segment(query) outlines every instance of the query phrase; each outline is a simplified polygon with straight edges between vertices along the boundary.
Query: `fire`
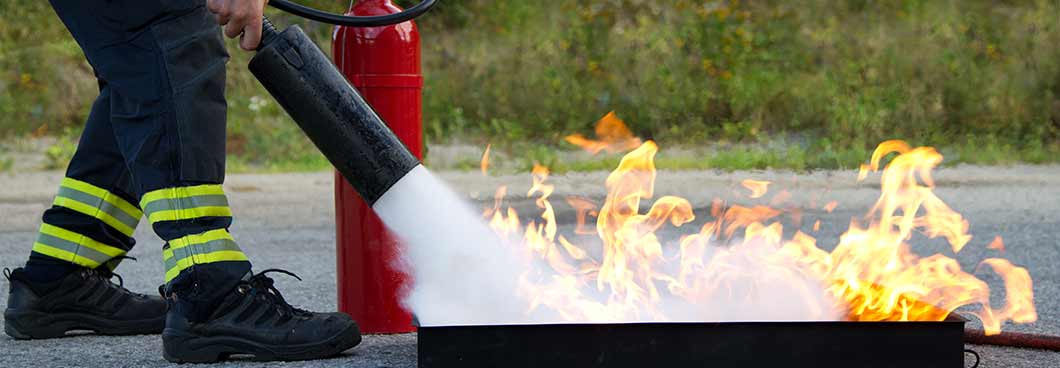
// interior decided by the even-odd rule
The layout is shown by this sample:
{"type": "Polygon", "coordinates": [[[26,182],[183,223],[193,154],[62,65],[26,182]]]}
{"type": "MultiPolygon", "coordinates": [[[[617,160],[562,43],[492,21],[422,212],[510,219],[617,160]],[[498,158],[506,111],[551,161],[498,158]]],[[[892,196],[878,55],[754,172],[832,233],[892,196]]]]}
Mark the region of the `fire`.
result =
{"type": "Polygon", "coordinates": [[[833,201],[828,202],[823,208],[826,212],[830,213],[838,206],[838,202],[833,200],[833,201]]]}
{"type": "Polygon", "coordinates": [[[596,124],[595,129],[595,133],[599,140],[593,140],[585,137],[580,134],[575,134],[564,137],[567,142],[578,146],[590,153],[594,154],[604,151],[611,153],[628,151],[638,147],[642,144],[641,139],[634,136],[630,130],[620,118],[612,111],[599,120],[596,124]]]}
{"type": "Polygon", "coordinates": [[[1002,238],[1000,236],[996,236],[994,240],[989,244],[988,244],[987,248],[990,249],[998,250],[1000,253],[1004,253],[1005,249],[1004,243],[1002,238]]]}
{"type": "Polygon", "coordinates": [[[742,186],[750,191],[751,191],[750,198],[759,198],[763,196],[767,193],[770,182],[766,181],[760,181],[756,180],[746,179],[741,182],[742,186]]]}
{"type": "Polygon", "coordinates": [[[489,158],[491,145],[487,144],[487,145],[482,155],[480,162],[480,170],[483,175],[488,175],[489,162],[490,160],[489,158]]]}
{"type": "MultiPolygon", "coordinates": [[[[526,268],[516,294],[528,301],[526,314],[552,311],[566,321],[589,322],[653,321],[718,318],[732,305],[767,305],[749,319],[844,319],[854,321],[941,321],[958,308],[980,318],[988,335],[998,333],[1003,322],[1029,323],[1036,320],[1031,279],[1027,270],[1000,258],[984,259],[978,269],[990,269],[1004,280],[1005,305],[998,308],[990,304],[991,291],[986,283],[962,269],[956,260],[941,254],[923,256],[912,252],[910,242],[915,234],[944,239],[955,254],[971,242],[968,222],[935,195],[931,173],[943,157],[931,147],[912,147],[901,141],[882,142],[857,176],[860,181],[871,172],[880,172],[880,197],[864,217],[853,219],[831,252],[820,249],[815,238],[798,230],[785,239],[781,217],[798,215],[795,211],[760,205],[745,207],[714,200],[709,220],[693,227],[696,216],[689,201],[677,196],[654,196],[656,142],[638,142],[606,180],[607,195],[601,206],[579,196],[565,199],[577,213],[576,242],[559,233],[551,198],[555,188],[547,182],[549,169],[536,165],[532,172],[532,185],[527,194],[542,213],[524,226],[513,208],[501,208],[506,188],[499,188],[494,206],[484,210],[492,229],[523,257],[526,268]],[[656,232],[664,227],[695,228],[676,239],[664,239],[656,232]],[[785,303],[785,312],[768,303],[785,303]],[[586,219],[596,216],[595,229],[586,219]]],[[[610,137],[595,141],[576,138],[592,152],[623,146],[610,137]]],[[[768,182],[749,180],[741,182],[757,198],[765,195],[768,182]]],[[[628,129],[598,127],[597,131],[628,133],[628,129]]],[[[611,113],[600,124],[621,123],[611,113]]],[[[771,204],[786,201],[790,193],[782,192],[771,204]]],[[[999,236],[989,247],[1003,250],[999,236]]],[[[833,200],[824,207],[830,213],[837,205],[833,200]]]]}

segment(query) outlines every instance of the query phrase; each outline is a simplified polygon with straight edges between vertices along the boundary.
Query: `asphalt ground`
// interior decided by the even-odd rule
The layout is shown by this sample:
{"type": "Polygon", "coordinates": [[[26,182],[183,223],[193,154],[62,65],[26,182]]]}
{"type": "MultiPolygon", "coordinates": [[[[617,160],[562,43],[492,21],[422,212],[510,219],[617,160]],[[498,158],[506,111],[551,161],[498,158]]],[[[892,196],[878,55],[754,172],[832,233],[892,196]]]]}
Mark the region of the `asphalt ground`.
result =
{"type": "MultiPolygon", "coordinates": [[[[1005,238],[1005,257],[1028,269],[1032,275],[1039,321],[1028,325],[1005,325],[1004,330],[1054,334],[1060,335],[1060,203],[1060,166],[1020,166],[1003,168],[965,167],[943,169],[936,173],[939,196],[968,219],[974,239],[956,256],[965,270],[974,270],[980,259],[1000,254],[985,247],[997,234],[1005,238]]],[[[312,310],[335,310],[335,291],[333,175],[329,173],[299,174],[232,175],[225,184],[236,215],[233,233],[257,268],[283,268],[297,273],[304,281],[277,275],[277,285],[291,303],[312,310]]],[[[660,172],[658,176],[655,195],[678,195],[690,199],[700,215],[709,212],[711,198],[724,198],[730,203],[750,204],[768,202],[781,188],[791,192],[790,204],[803,210],[802,230],[816,237],[821,248],[829,249],[853,217],[862,216],[879,195],[871,179],[857,185],[852,171],[797,174],[786,172],[660,172]],[[749,200],[738,182],[746,178],[774,181],[770,195],[758,200],[749,200]],[[821,209],[831,199],[840,203],[832,213],[821,209]],[[811,225],[820,219],[820,231],[812,232],[811,225]]],[[[0,335],[0,367],[150,367],[171,365],[161,358],[160,336],[107,337],[84,334],[56,340],[18,341],[0,335]]],[[[0,176],[0,252],[0,267],[17,267],[23,263],[35,236],[41,213],[50,203],[61,176],[60,172],[35,172],[0,176]]],[[[362,344],[339,357],[327,360],[265,364],[244,360],[224,362],[216,366],[353,367],[413,367],[416,363],[416,334],[366,336],[362,344]]],[[[443,177],[471,200],[487,206],[497,185],[509,185],[507,201],[527,217],[535,216],[532,202],[520,197],[530,185],[529,175],[482,176],[478,173],[441,173],[443,177]]],[[[140,260],[125,262],[119,270],[129,289],[151,293],[162,282],[161,243],[142,223],[136,234],[139,243],[130,255],[140,260]]],[[[598,200],[604,196],[604,172],[570,174],[552,178],[560,231],[572,231],[575,215],[560,199],[567,195],[579,195],[598,200]]],[[[1060,353],[1014,348],[968,346],[983,355],[982,367],[1060,367],[1060,353]]],[[[915,247],[922,252],[945,248],[942,243],[926,241],[915,247]]],[[[986,272],[975,273],[997,289],[1001,281],[986,272]]],[[[675,237],[688,229],[667,229],[663,237],[675,237]]],[[[787,223],[786,232],[794,232],[795,224],[787,223]]],[[[0,287],[7,288],[7,280],[0,279],[0,287]]],[[[1,293],[0,302],[6,303],[6,293],[1,293]]],[[[998,304],[1004,295],[996,295],[998,304]]]]}

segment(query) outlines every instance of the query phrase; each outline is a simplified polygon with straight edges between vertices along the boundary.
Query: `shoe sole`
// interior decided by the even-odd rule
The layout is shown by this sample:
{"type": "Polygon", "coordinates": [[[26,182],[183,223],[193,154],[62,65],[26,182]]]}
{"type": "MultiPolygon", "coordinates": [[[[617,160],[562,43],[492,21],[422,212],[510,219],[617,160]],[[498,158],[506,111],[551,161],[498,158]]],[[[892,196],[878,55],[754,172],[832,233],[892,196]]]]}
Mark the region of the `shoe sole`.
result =
{"type": "Polygon", "coordinates": [[[47,339],[64,337],[68,331],[81,330],[89,330],[101,335],[141,335],[162,333],[165,323],[165,315],[154,319],[129,321],[125,320],[117,320],[79,313],[47,313],[35,311],[23,311],[8,309],[4,311],[5,327],[5,333],[13,338],[21,340],[34,339],[47,339]]]}
{"type": "Polygon", "coordinates": [[[216,336],[201,336],[168,328],[163,331],[163,355],[166,360],[175,363],[214,363],[228,358],[233,355],[250,355],[255,361],[291,361],[320,359],[335,356],[359,344],[362,339],[357,325],[354,324],[323,342],[298,345],[278,345],[264,344],[236,337],[216,336]]]}

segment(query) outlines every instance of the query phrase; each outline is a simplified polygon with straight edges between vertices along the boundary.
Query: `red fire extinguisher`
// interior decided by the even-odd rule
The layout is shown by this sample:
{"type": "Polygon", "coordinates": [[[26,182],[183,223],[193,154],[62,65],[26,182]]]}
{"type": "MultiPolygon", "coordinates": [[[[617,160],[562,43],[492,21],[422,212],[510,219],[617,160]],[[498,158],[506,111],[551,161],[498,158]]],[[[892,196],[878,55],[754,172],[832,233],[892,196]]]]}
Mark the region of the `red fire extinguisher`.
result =
{"type": "MultiPolygon", "coordinates": [[[[414,331],[411,315],[401,304],[402,293],[408,290],[409,277],[395,266],[399,255],[396,240],[385,228],[382,222],[342,176],[336,172],[335,179],[337,244],[338,310],[354,316],[364,333],[398,333],[414,331]]],[[[381,27],[356,27],[336,26],[333,37],[333,56],[335,64],[413,154],[422,160],[423,142],[422,117],[422,89],[423,81],[420,64],[420,40],[417,28],[413,20],[381,27]]],[[[402,10],[389,0],[361,0],[355,2],[346,14],[357,16],[375,16],[397,13],[402,10]]]]}

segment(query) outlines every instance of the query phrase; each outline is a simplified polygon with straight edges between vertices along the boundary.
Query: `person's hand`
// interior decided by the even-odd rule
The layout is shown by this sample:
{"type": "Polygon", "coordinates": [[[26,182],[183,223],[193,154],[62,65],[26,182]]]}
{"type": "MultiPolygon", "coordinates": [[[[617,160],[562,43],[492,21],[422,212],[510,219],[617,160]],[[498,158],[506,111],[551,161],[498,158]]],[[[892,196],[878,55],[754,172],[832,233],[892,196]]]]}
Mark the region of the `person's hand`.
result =
{"type": "Polygon", "coordinates": [[[240,47],[245,50],[250,51],[257,48],[261,40],[263,9],[268,0],[207,0],[207,7],[209,11],[217,15],[218,24],[224,26],[224,34],[231,39],[241,35],[240,47]]]}

